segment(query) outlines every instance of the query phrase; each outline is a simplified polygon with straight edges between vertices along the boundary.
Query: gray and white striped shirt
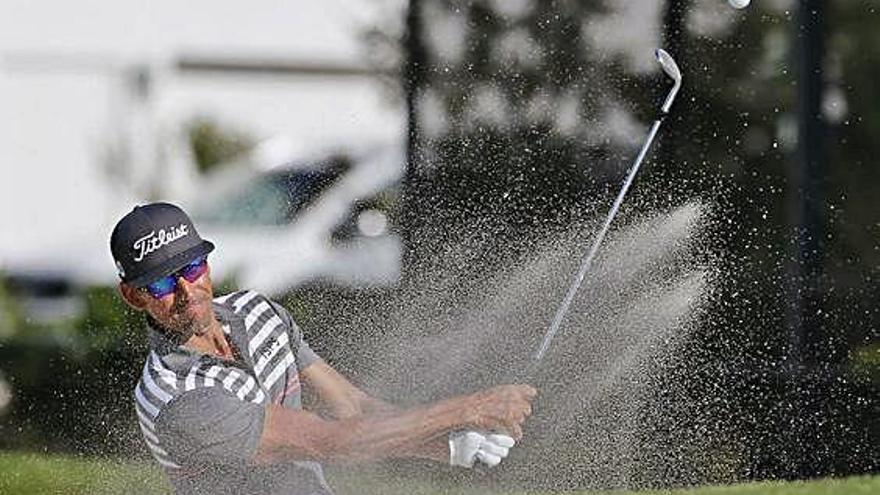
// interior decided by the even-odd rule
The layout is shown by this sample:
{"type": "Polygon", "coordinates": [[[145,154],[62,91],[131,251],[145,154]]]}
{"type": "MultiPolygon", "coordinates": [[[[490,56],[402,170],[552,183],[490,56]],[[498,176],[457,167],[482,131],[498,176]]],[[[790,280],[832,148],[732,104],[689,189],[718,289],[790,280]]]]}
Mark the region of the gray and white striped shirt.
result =
{"type": "Polygon", "coordinates": [[[301,331],[284,308],[253,291],[241,291],[214,299],[215,315],[221,323],[230,343],[238,352],[240,360],[230,361],[180,346],[167,338],[161,330],[151,326],[150,349],[141,378],[134,391],[135,405],[141,430],[151,454],[165,470],[178,493],[241,493],[330,494],[320,465],[313,462],[294,462],[265,466],[255,466],[249,463],[256,451],[262,431],[266,405],[272,403],[295,409],[302,407],[299,371],[320,359],[303,339],[301,331]]]}

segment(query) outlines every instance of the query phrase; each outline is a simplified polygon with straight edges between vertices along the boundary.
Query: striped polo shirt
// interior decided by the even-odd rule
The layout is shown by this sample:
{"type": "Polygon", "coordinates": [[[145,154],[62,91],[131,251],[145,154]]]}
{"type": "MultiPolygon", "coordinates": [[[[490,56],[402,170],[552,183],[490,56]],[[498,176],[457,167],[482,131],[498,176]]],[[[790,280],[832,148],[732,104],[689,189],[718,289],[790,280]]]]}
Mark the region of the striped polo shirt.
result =
{"type": "Polygon", "coordinates": [[[320,359],[303,339],[301,331],[284,308],[254,291],[241,291],[214,299],[214,312],[230,343],[237,351],[240,359],[231,361],[183,347],[167,338],[163,332],[150,325],[150,349],[141,378],[134,390],[135,408],[145,442],[156,461],[163,466],[178,493],[222,493],[225,488],[231,493],[330,493],[318,463],[294,461],[282,465],[254,466],[249,463],[258,446],[267,404],[272,403],[295,409],[302,408],[300,380],[298,371],[320,359]]]}

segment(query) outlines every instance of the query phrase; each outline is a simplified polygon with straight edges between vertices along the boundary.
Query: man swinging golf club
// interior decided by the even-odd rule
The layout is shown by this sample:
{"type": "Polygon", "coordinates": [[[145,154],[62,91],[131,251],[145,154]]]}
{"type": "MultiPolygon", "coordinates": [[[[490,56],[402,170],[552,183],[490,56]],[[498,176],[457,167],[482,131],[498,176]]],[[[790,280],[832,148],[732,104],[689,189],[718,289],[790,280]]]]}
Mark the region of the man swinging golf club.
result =
{"type": "Polygon", "coordinates": [[[536,390],[526,385],[506,385],[412,409],[399,409],[363,393],[314,353],[286,309],[254,291],[241,291],[214,298],[208,258],[215,245],[201,238],[189,217],[179,207],[166,203],[154,203],[136,207],[119,221],[110,236],[111,251],[120,277],[119,292],[128,304],[146,315],[151,347],[140,380],[134,390],[135,406],[142,434],[154,458],[162,465],[177,493],[330,494],[320,462],[359,462],[395,457],[426,458],[469,468],[478,462],[491,466],[498,465],[522,434],[521,425],[530,414],[536,390]],[[301,387],[310,387],[323,405],[324,417],[302,409],[301,387]]]}

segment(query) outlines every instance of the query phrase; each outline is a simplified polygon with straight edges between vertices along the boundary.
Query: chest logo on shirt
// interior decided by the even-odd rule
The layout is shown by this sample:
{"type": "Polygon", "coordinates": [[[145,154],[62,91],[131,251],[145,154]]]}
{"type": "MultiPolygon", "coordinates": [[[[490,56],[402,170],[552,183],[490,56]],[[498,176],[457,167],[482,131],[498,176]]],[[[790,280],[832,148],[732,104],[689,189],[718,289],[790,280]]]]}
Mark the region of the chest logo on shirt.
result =
{"type": "Polygon", "coordinates": [[[273,340],[271,344],[263,347],[259,348],[257,352],[265,359],[270,359],[283,345],[282,341],[277,340],[273,340]]]}

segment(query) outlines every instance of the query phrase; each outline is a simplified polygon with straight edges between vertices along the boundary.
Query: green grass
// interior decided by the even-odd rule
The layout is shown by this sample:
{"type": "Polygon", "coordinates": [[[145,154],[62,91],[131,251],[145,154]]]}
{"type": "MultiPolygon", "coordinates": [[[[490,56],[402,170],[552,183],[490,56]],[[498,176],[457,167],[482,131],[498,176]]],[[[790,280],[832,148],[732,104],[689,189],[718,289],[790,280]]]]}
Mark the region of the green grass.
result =
{"type": "Polygon", "coordinates": [[[54,494],[75,495],[95,494],[99,495],[124,493],[150,495],[167,494],[171,493],[163,474],[152,466],[134,463],[48,454],[37,454],[0,452],[0,495],[33,494],[54,494]]]}
{"type": "MultiPolygon", "coordinates": [[[[0,495],[34,494],[62,494],[66,495],[105,494],[157,495],[171,493],[163,475],[155,466],[148,464],[94,459],[57,455],[0,452],[0,495]]],[[[804,482],[769,482],[722,486],[711,486],[679,490],[639,492],[582,492],[582,494],[627,495],[743,495],[855,495],[880,493],[880,476],[863,476],[840,479],[829,479],[804,482]]],[[[487,489],[459,488],[438,488],[426,480],[417,483],[400,479],[390,480],[370,470],[346,471],[335,469],[330,481],[340,495],[372,493],[386,495],[413,495],[487,493],[487,489]]],[[[550,492],[521,492],[517,495],[550,495],[550,492]]]]}
{"type": "Polygon", "coordinates": [[[671,491],[661,491],[639,492],[643,495],[757,495],[846,495],[876,494],[880,492],[880,476],[860,476],[837,479],[827,479],[810,481],[750,483],[726,486],[713,486],[671,491]]]}
{"type": "Polygon", "coordinates": [[[503,494],[514,495],[550,495],[556,493],[567,495],[870,495],[880,494],[880,476],[866,476],[808,481],[747,483],[727,486],[706,486],[686,489],[647,491],[594,491],[572,492],[552,492],[532,491],[512,492],[494,491],[485,487],[436,488],[426,484],[414,487],[412,482],[387,480],[381,481],[368,474],[364,476],[338,476],[330,479],[330,483],[340,495],[370,494],[395,495],[464,495],[468,494],[493,495],[503,494]]]}

